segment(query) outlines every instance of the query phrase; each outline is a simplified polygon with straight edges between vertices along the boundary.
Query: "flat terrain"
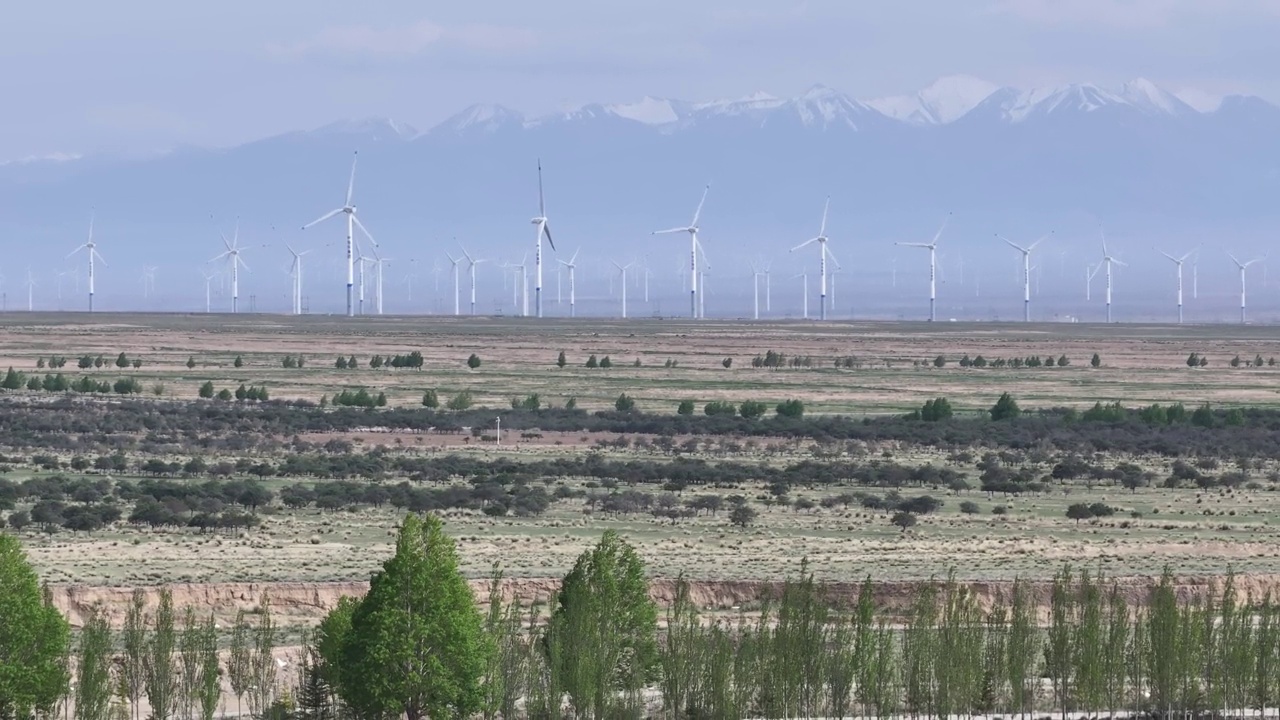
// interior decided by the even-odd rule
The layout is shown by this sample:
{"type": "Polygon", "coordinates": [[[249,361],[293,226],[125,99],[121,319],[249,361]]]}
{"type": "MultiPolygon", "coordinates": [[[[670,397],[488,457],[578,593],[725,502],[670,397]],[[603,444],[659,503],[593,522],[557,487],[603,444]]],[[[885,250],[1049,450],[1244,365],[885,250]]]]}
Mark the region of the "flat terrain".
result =
{"type": "MultiPolygon", "coordinates": [[[[1229,360],[1280,357],[1280,331],[1262,326],[1085,325],[1077,324],[732,322],[642,319],[631,320],[402,317],[333,318],[328,316],[0,314],[0,366],[33,371],[38,356],[56,354],[71,358],[63,372],[76,377],[75,360],[82,354],[102,355],[111,361],[122,351],[145,362],[134,374],[149,388],[161,382],[166,397],[193,398],[204,381],[233,389],[240,383],[267,385],[273,398],[319,399],[340,389],[363,387],[386,393],[390,406],[417,406],[425,389],[436,388],[445,399],[466,388],[481,406],[507,407],[511,399],[538,392],[544,402],[560,405],[572,396],[585,409],[610,408],[620,392],[634,396],[641,411],[672,412],[680,400],[803,399],[810,413],[876,414],[918,407],[926,398],[945,394],[958,410],[984,410],[1003,391],[1010,391],[1027,407],[1086,406],[1100,400],[1136,405],[1174,401],[1280,408],[1280,366],[1229,368],[1229,360]],[[1069,367],[961,369],[957,363],[962,356],[996,358],[1067,356],[1069,367]],[[426,360],[421,372],[368,369],[369,356],[403,353],[419,349],[426,360]],[[809,359],[812,367],[772,370],[751,367],[753,358],[770,350],[809,359]],[[1209,366],[1193,371],[1184,364],[1191,351],[1208,358],[1209,366]],[[281,367],[284,355],[304,355],[307,364],[300,370],[281,367]],[[358,358],[359,370],[336,370],[333,362],[339,356],[358,358]],[[582,367],[591,354],[613,361],[608,370],[582,367]],[[856,358],[856,369],[835,369],[836,358],[856,358]],[[470,371],[464,362],[474,352],[483,360],[479,370],[470,371]],[[562,350],[569,364],[561,370],[553,363],[562,350]],[[1103,359],[1101,368],[1088,367],[1094,352],[1103,359]],[[948,363],[940,369],[931,364],[940,354],[948,363]],[[244,367],[232,367],[238,355],[244,367]]],[[[110,379],[123,375],[110,365],[94,372],[110,379]]]]}
{"type": "MultiPolygon", "coordinates": [[[[904,412],[935,396],[947,396],[960,413],[984,411],[1003,390],[1013,393],[1024,407],[1091,406],[1098,400],[1136,406],[1157,402],[1269,408],[1280,406],[1280,366],[1228,367],[1229,359],[1280,356],[1280,333],[1270,327],[1035,324],[723,322],[370,317],[361,319],[263,316],[9,314],[0,317],[0,365],[35,374],[38,357],[67,356],[66,376],[135,377],[163,399],[194,400],[202,383],[233,389],[241,383],[268,387],[272,398],[318,400],[348,387],[386,393],[391,406],[418,407],[424,390],[437,389],[442,400],[469,389],[480,406],[503,408],[531,393],[557,407],[573,397],[582,409],[609,409],[620,392],[632,395],[642,411],[669,414],[682,399],[728,401],[803,399],[810,413],[876,414],[904,412]],[[1067,356],[1069,367],[961,369],[956,362],[963,356],[995,358],[1067,356]],[[417,351],[425,357],[423,370],[370,369],[369,357],[417,351]],[[142,360],[141,369],[76,369],[77,357],[102,354],[111,364],[120,351],[142,360]],[[770,350],[809,359],[809,366],[774,370],[752,367],[752,359],[770,350]],[[1209,357],[1209,366],[1192,370],[1184,362],[1191,351],[1209,357]],[[613,360],[608,370],[582,367],[591,354],[613,360]],[[358,369],[336,370],[334,358],[356,356],[358,369]],[[302,370],[282,367],[285,355],[306,357],[302,370]],[[836,358],[856,358],[853,369],[835,368],[836,358]],[[479,370],[465,367],[471,352],[483,359],[479,370]],[[554,365],[563,349],[568,366],[554,365]],[[1102,367],[1088,364],[1096,351],[1102,367]]],[[[1065,562],[1101,567],[1112,575],[1153,575],[1169,564],[1182,574],[1280,573],[1280,477],[1269,464],[1252,464],[1240,489],[1162,489],[1157,484],[1170,472],[1167,458],[1096,456],[1095,463],[1135,462],[1152,472],[1157,483],[1133,493],[1113,484],[1051,483],[1046,492],[1010,497],[936,487],[901,488],[903,496],[930,494],[946,503],[905,534],[889,523],[890,512],[852,505],[802,510],[774,503],[762,484],[686,491],[745,495],[761,515],[749,528],[732,527],[725,511],[672,521],[642,513],[605,517],[579,497],[556,501],[541,517],[493,517],[470,511],[450,511],[446,522],[459,541],[466,574],[483,578],[497,561],[515,578],[558,578],[606,528],[618,529],[636,544],[658,578],[685,575],[701,580],[775,580],[797,569],[803,557],[822,580],[924,579],[954,570],[968,579],[1046,578],[1065,562]],[[1064,516],[1068,504],[1108,503],[1116,515],[1078,524],[1064,516]],[[974,515],[959,511],[964,500],[978,504],[974,515]]],[[[120,522],[95,534],[23,532],[24,541],[42,576],[55,585],[121,586],[168,583],[363,581],[389,553],[397,512],[390,508],[331,512],[275,507],[262,512],[263,527],[247,532],[152,531],[120,522]]],[[[551,433],[498,448],[452,436],[364,431],[302,438],[310,442],[346,438],[360,451],[381,444],[388,452],[411,455],[453,452],[518,460],[597,453],[608,459],[656,459],[658,453],[597,447],[602,438],[586,433],[551,433]]],[[[944,452],[886,444],[838,449],[836,458],[952,468],[979,487],[974,461],[958,462],[944,452]]],[[[784,464],[815,458],[813,441],[759,440],[733,450],[696,450],[695,459],[784,464]]],[[[795,489],[788,498],[814,501],[852,490],[883,496],[887,489],[825,486],[795,489]]],[[[544,477],[547,489],[606,492],[584,478],[544,477]]],[[[35,472],[16,467],[5,476],[20,481],[35,472]]],[[[275,491],[298,478],[267,480],[275,491]]],[[[1037,476],[1048,474],[1050,463],[1034,466],[1037,476]]]]}

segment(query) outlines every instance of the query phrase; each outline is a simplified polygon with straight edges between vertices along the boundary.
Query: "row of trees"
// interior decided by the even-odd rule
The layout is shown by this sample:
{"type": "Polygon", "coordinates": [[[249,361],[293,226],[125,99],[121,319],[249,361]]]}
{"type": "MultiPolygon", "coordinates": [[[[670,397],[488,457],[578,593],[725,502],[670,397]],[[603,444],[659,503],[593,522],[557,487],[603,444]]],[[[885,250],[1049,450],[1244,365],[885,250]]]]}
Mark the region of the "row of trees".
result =
{"type": "Polygon", "coordinates": [[[242,383],[233,391],[227,388],[216,390],[212,381],[207,381],[199,387],[198,396],[203,399],[216,399],[222,401],[229,401],[233,399],[240,401],[264,402],[270,399],[268,389],[264,386],[247,386],[242,383]]]}
{"type": "MultiPolygon", "coordinates": [[[[1126,713],[1156,715],[1259,712],[1280,702],[1280,607],[1269,597],[1242,597],[1229,575],[1221,591],[1184,597],[1168,570],[1152,588],[1136,591],[1101,576],[1065,568],[1042,590],[1016,580],[1008,591],[984,597],[954,578],[922,584],[887,605],[870,577],[850,596],[817,581],[802,562],[798,575],[760,597],[757,615],[703,616],[682,578],[660,625],[641,556],[612,531],[582,555],[562,580],[549,608],[505,597],[496,568],[484,611],[460,573],[457,549],[437,518],[409,515],[399,529],[394,556],[384,563],[363,599],[342,599],[304,644],[292,697],[296,718],[405,717],[414,720],[439,717],[640,717],[655,712],[672,717],[862,717],[1126,713]]],[[[166,592],[150,614],[136,594],[119,634],[93,611],[68,663],[69,632],[10,537],[0,541],[0,658],[23,658],[0,666],[0,716],[54,715],[62,701],[73,696],[82,720],[133,716],[145,697],[155,720],[212,717],[213,679],[220,671],[253,717],[278,716],[282,683],[271,654],[280,637],[265,601],[255,622],[242,613],[231,630],[230,651],[218,657],[211,620],[179,614],[166,592]]]]}
{"type": "MultiPolygon", "coordinates": [[[[35,392],[72,392],[86,394],[101,394],[114,393],[122,395],[139,394],[143,392],[143,387],[140,381],[132,377],[120,378],[113,382],[108,380],[96,380],[86,375],[72,381],[61,373],[29,376],[10,368],[0,381],[0,389],[11,390],[25,389],[35,392]]],[[[163,385],[157,384],[152,387],[161,389],[156,395],[163,394],[163,385]]]]}

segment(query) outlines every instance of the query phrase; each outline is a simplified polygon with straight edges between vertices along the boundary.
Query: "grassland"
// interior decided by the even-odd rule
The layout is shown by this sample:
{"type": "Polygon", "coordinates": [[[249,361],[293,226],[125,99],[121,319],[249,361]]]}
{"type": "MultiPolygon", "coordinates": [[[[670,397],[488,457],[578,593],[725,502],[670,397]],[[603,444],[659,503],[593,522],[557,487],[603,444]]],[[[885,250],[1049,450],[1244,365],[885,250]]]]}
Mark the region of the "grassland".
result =
{"type": "MultiPolygon", "coordinates": [[[[722,322],[372,317],[25,315],[0,315],[0,365],[35,373],[38,357],[65,355],[67,375],[135,376],[148,388],[163,384],[162,400],[193,401],[202,382],[233,389],[241,383],[267,386],[273,398],[313,400],[355,386],[386,393],[392,406],[417,406],[425,389],[434,388],[445,398],[468,388],[479,405],[501,408],[533,392],[556,406],[573,397],[583,409],[609,409],[620,392],[632,395],[645,412],[672,413],[680,400],[804,399],[810,413],[899,413],[935,396],[947,396],[962,413],[983,411],[1003,391],[1012,392],[1025,407],[1088,406],[1101,399],[1131,406],[1170,401],[1267,408],[1279,405],[1280,367],[1230,368],[1228,359],[1280,356],[1280,333],[1261,327],[722,322]],[[964,354],[984,357],[1068,356],[1068,368],[965,369],[955,363],[964,354]],[[422,371],[369,369],[368,357],[415,350],[426,357],[422,371]],[[121,353],[143,360],[141,369],[75,369],[77,356],[121,353]],[[768,350],[812,358],[813,368],[753,369],[750,359],[768,350]],[[1192,351],[1209,357],[1210,366],[1192,371],[1183,362],[1192,351]],[[337,356],[357,356],[360,369],[339,371],[332,363],[337,356]],[[609,370],[582,367],[590,354],[613,359],[609,370]],[[283,368],[286,354],[308,358],[304,369],[283,368]],[[835,357],[858,357],[857,369],[834,369],[835,357]],[[483,358],[479,370],[465,367],[472,352],[483,358]],[[949,360],[943,368],[931,364],[939,354],[949,360]],[[561,349],[570,363],[555,367],[561,349]],[[1103,366],[1088,366],[1095,351],[1103,366]]],[[[946,504],[905,534],[889,523],[889,513],[856,507],[804,510],[777,504],[760,484],[709,491],[747,496],[762,514],[750,528],[733,528],[723,513],[673,521],[642,515],[603,518],[578,499],[558,501],[539,518],[494,517],[458,510],[446,516],[471,577],[484,576],[495,561],[519,578],[557,577],[608,527],[634,540],[656,576],[735,580],[777,579],[806,557],[820,579],[927,578],[954,568],[964,579],[1047,577],[1064,562],[1089,563],[1114,575],[1158,573],[1166,563],[1183,573],[1280,573],[1280,498],[1270,465],[1250,466],[1250,490],[1141,488],[1134,494],[1112,485],[1054,484],[1047,492],[1008,498],[936,488],[903,489],[905,495],[929,493],[946,504]],[[1079,524],[1065,518],[1065,507],[1074,502],[1107,502],[1121,511],[1111,518],[1079,524]],[[978,503],[977,515],[959,512],[966,499],[978,503]]],[[[36,568],[52,583],[109,586],[179,582],[320,582],[364,579],[389,553],[396,511],[365,508],[347,513],[275,508],[263,513],[263,527],[243,534],[150,531],[121,523],[91,535],[23,533],[36,568]]],[[[553,433],[499,449],[450,436],[364,432],[341,434],[362,449],[378,445],[408,455],[447,451],[521,460],[594,452],[619,458],[640,457],[635,450],[600,449],[589,433],[553,433]]],[[[862,449],[864,462],[891,456],[895,462],[953,467],[978,486],[974,466],[953,462],[945,453],[887,443],[862,449]]],[[[766,440],[733,454],[703,450],[704,459],[784,463],[814,457],[808,440],[764,456],[766,440]]],[[[1136,461],[1161,476],[1168,473],[1167,458],[1098,457],[1100,464],[1136,461]]],[[[848,487],[796,488],[789,498],[823,499],[848,487]]],[[[595,489],[583,478],[541,478],[549,486],[595,489]]],[[[15,468],[6,477],[19,481],[31,471],[15,468]]],[[[268,481],[276,490],[293,479],[268,481]]]]}

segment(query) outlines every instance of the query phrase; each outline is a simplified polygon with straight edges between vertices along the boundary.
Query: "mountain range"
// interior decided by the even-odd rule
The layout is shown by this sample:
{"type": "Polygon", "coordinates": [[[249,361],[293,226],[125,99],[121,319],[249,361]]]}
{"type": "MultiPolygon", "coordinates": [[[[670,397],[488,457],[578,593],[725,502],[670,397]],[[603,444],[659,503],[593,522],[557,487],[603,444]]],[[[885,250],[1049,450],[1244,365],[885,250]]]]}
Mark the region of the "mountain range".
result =
{"type": "Polygon", "coordinates": [[[355,197],[365,224],[396,258],[437,258],[458,239],[483,254],[513,258],[533,240],[528,220],[537,208],[535,160],[545,168],[548,213],[558,244],[616,258],[641,252],[681,252],[675,241],[650,242],[649,231],[687,222],[706,183],[713,185],[701,221],[710,262],[744,253],[779,254],[816,232],[824,198],[831,196],[830,234],[837,253],[869,260],[891,241],[927,239],[950,212],[949,241],[986,248],[995,233],[1024,237],[1054,230],[1066,245],[1092,249],[1101,223],[1119,247],[1227,242],[1241,248],[1258,247],[1277,227],[1276,197],[1280,196],[1280,108],[1254,96],[1231,96],[1203,112],[1146,79],[1108,89],[1087,83],[1022,91],[959,75],[942,79],[916,94],[862,101],[821,85],[786,100],[761,93],[729,101],[693,102],[649,97],[627,104],[595,104],[536,118],[499,105],[472,105],[424,132],[388,119],[344,121],[225,148],[183,148],[144,158],[70,155],[0,164],[0,215],[7,237],[23,237],[25,259],[62,253],[81,242],[93,207],[102,250],[109,261],[193,264],[219,252],[218,230],[229,232],[236,215],[250,241],[269,245],[277,238],[329,245],[342,241],[337,227],[301,233],[295,228],[342,203],[353,150],[360,150],[355,197]]]}

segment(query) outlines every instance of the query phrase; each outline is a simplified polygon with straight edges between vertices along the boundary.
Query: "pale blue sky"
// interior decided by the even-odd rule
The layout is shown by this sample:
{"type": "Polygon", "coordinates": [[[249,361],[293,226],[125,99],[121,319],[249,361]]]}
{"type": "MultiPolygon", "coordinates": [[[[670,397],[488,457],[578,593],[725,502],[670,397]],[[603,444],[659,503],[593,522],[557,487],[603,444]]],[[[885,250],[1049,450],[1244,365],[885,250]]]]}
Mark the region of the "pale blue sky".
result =
{"type": "Polygon", "coordinates": [[[1019,87],[1081,81],[1111,84],[1144,75],[1174,92],[1198,89],[1211,95],[1245,92],[1280,101],[1280,2],[1265,0],[899,0],[874,3],[851,0],[656,0],[617,2],[497,0],[450,4],[403,0],[368,3],[332,0],[229,0],[213,3],[138,0],[122,3],[80,2],[10,3],[0,30],[0,96],[5,97],[5,133],[0,134],[0,160],[55,153],[146,152],[182,144],[227,145],[346,118],[387,115],[424,129],[473,102],[497,102],[534,114],[591,101],[623,101],[651,95],[698,100],[743,95],[759,90],[787,96],[819,81],[863,99],[915,91],[941,75],[964,73],[1019,87]]]}

